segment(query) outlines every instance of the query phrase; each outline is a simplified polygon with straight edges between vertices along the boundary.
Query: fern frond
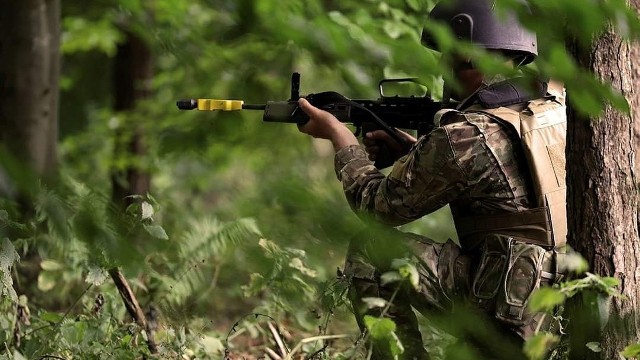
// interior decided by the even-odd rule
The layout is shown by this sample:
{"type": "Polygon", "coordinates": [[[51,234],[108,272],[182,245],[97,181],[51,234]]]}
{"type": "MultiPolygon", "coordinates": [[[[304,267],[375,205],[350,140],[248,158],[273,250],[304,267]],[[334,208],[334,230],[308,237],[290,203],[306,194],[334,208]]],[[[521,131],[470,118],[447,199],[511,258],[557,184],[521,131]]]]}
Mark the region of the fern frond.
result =
{"type": "Polygon", "coordinates": [[[229,250],[246,242],[252,240],[262,235],[254,219],[244,218],[226,223],[222,223],[214,218],[205,218],[191,221],[189,225],[190,229],[185,235],[180,244],[180,253],[182,259],[202,259],[218,261],[223,261],[227,255],[229,250]]]}
{"type": "Polygon", "coordinates": [[[163,282],[168,291],[167,296],[163,299],[167,306],[175,306],[184,305],[185,301],[196,294],[201,294],[210,289],[211,283],[215,281],[219,268],[229,257],[233,250],[257,239],[261,234],[256,223],[253,219],[246,218],[224,223],[212,217],[196,219],[189,222],[189,230],[179,240],[177,253],[178,259],[174,260],[179,265],[173,269],[171,276],[162,275],[155,277],[163,282]]]}

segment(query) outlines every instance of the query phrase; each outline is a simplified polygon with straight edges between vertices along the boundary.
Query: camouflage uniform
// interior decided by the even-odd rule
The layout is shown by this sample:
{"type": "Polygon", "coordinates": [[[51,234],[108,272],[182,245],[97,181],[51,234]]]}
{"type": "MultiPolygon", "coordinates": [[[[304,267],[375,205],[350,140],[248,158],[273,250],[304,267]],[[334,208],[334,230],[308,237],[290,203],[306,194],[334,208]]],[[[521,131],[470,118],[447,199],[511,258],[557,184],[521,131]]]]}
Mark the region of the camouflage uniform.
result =
{"type": "MultiPolygon", "coordinates": [[[[535,207],[529,170],[519,141],[503,124],[484,114],[476,112],[453,111],[436,120],[436,129],[418,140],[407,155],[398,160],[387,177],[374,166],[361,146],[349,146],[338,151],[335,157],[335,169],[349,204],[356,213],[372,217],[378,222],[393,227],[413,221],[449,203],[455,221],[472,216],[522,212],[535,207]]],[[[524,338],[532,334],[537,327],[547,322],[542,314],[529,314],[526,310],[526,302],[532,290],[554,279],[554,250],[530,244],[513,237],[498,233],[460,237],[460,246],[450,241],[440,244],[414,234],[404,234],[397,231],[395,239],[377,240],[377,234],[352,240],[344,272],[352,278],[352,299],[360,325],[366,310],[359,298],[368,296],[387,297],[395,290],[380,285],[379,276],[389,269],[389,258],[405,256],[410,253],[420,260],[420,286],[418,290],[405,289],[396,298],[389,314],[398,326],[398,335],[408,349],[404,358],[427,358],[410,305],[423,312],[450,309],[455,299],[466,299],[498,320],[497,324],[524,338]]],[[[471,108],[483,110],[477,103],[471,108]]],[[[388,358],[383,354],[378,354],[378,358],[388,358]]]]}

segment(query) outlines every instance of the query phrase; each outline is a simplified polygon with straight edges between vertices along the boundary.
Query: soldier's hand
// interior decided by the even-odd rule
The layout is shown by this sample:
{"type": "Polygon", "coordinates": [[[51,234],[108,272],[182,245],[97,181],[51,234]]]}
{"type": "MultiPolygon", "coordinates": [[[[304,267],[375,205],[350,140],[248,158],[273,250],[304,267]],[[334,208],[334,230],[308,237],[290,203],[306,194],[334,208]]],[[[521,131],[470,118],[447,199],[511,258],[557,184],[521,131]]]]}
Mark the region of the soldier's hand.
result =
{"type": "Polygon", "coordinates": [[[298,125],[299,130],[304,133],[312,136],[316,138],[328,139],[332,142],[336,151],[344,147],[351,145],[357,145],[358,141],[348,128],[330,113],[315,107],[309,103],[306,99],[300,98],[298,102],[300,107],[309,117],[309,121],[303,125],[298,125]]]}
{"type": "MultiPolygon", "coordinates": [[[[376,130],[371,132],[367,132],[363,138],[363,144],[367,153],[369,154],[369,160],[375,161],[381,150],[382,145],[386,146],[390,153],[394,161],[405,155],[407,153],[403,146],[396,141],[388,134],[383,130],[376,130]]],[[[417,141],[415,137],[401,130],[396,130],[399,136],[405,140],[408,144],[412,145],[417,141]]]]}

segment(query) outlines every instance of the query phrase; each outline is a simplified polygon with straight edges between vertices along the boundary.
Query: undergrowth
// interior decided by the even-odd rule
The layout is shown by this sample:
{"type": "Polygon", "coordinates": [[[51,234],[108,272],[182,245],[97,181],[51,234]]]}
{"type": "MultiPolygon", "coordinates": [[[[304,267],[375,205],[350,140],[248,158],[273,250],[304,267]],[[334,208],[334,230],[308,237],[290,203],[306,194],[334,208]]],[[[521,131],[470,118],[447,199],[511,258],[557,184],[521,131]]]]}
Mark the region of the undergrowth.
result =
{"type": "MultiPolygon", "coordinates": [[[[151,195],[131,196],[127,210],[119,213],[107,198],[70,179],[64,187],[55,191],[41,187],[33,198],[34,208],[31,215],[21,217],[18,204],[5,200],[0,211],[2,298],[0,302],[0,356],[7,359],[130,359],[148,358],[169,359],[365,359],[371,355],[371,342],[383,344],[394,357],[401,358],[404,348],[395,333],[396,323],[385,315],[394,299],[367,298],[368,306],[381,308],[381,317],[364,317],[365,331],[360,333],[352,319],[348,300],[349,280],[341,271],[323,278],[309,262],[308,254],[302,249],[282,245],[265,237],[254,220],[221,221],[210,216],[192,216],[185,221],[182,231],[165,231],[162,207],[151,195]],[[112,280],[113,268],[122,271],[145,313],[146,327],[133,318],[123,302],[122,291],[112,280]]],[[[596,300],[616,296],[616,280],[585,273],[585,262],[576,255],[567,258],[567,271],[583,275],[535,293],[529,304],[531,310],[544,311],[561,326],[554,334],[540,331],[525,343],[524,351],[529,359],[566,359],[568,347],[564,327],[567,321],[563,311],[567,300],[580,294],[592,294],[596,300]]],[[[427,316],[421,320],[425,345],[433,359],[445,359],[456,339],[427,316]]],[[[409,260],[396,259],[393,272],[382,275],[387,281],[416,287],[418,271],[409,260]]],[[[639,349],[633,344],[620,354],[629,359],[638,355],[639,349]]],[[[456,358],[477,358],[471,350],[463,350],[456,358]]],[[[593,352],[601,351],[600,344],[584,344],[593,352]]]]}

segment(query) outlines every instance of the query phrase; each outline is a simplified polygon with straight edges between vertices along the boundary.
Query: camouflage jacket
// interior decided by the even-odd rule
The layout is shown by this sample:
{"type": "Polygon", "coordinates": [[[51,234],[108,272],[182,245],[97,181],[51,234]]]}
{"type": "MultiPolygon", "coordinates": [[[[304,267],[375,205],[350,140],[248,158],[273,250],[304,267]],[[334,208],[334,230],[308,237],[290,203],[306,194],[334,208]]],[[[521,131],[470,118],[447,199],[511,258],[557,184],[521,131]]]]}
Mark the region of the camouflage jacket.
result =
{"type": "Polygon", "coordinates": [[[477,113],[452,112],[430,133],[418,139],[408,154],[397,161],[388,176],[379,171],[368,158],[362,146],[350,146],[337,151],[335,158],[335,169],[351,208],[357,213],[372,215],[377,221],[394,226],[408,223],[449,204],[454,218],[526,210],[534,206],[526,159],[520,149],[519,139],[513,139],[502,125],[487,116],[477,113]]]}

